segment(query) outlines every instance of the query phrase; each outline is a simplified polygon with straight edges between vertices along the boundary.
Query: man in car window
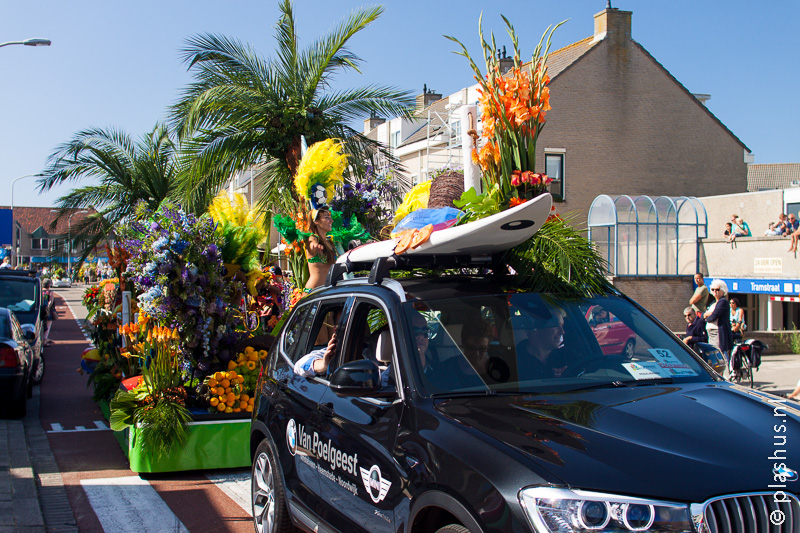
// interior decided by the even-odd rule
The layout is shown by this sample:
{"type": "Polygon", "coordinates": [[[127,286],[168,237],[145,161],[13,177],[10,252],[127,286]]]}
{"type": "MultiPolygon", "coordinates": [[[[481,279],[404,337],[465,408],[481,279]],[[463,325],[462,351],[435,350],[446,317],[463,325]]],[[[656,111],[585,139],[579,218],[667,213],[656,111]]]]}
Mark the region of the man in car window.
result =
{"type": "Polygon", "coordinates": [[[564,336],[564,312],[553,308],[549,317],[530,317],[533,319],[532,328],[527,331],[527,339],[517,344],[517,362],[520,381],[535,379],[543,379],[559,377],[567,367],[559,350],[563,346],[564,336]]]}
{"type": "Polygon", "coordinates": [[[294,372],[302,377],[310,377],[325,373],[336,351],[337,341],[337,333],[334,331],[326,347],[314,350],[304,356],[295,363],[294,368],[294,372]]]}

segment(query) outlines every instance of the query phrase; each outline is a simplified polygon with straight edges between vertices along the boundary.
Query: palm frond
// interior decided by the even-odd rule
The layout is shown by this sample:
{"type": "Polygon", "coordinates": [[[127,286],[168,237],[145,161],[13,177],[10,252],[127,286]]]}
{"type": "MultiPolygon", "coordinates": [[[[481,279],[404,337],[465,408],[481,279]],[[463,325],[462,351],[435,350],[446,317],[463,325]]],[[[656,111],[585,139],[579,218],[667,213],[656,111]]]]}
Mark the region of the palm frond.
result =
{"type": "Polygon", "coordinates": [[[607,278],[607,265],[585,236],[568,222],[575,217],[558,218],[554,217],[547,221],[533,237],[524,243],[513,248],[506,253],[504,259],[517,273],[520,284],[535,291],[577,297],[606,292],[612,286],[607,278]]]}

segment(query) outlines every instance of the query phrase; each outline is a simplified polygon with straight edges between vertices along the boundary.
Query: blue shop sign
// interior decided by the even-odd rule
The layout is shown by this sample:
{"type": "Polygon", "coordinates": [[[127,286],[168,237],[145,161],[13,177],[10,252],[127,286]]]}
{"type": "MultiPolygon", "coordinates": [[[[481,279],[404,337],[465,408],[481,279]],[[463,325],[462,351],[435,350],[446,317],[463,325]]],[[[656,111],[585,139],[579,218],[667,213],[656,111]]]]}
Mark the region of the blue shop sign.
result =
{"type": "Polygon", "coordinates": [[[736,278],[723,278],[708,276],[705,283],[709,286],[712,280],[719,279],[723,281],[727,284],[729,292],[736,293],[759,294],[782,295],[796,295],[800,294],[800,279],[758,279],[736,278]]]}

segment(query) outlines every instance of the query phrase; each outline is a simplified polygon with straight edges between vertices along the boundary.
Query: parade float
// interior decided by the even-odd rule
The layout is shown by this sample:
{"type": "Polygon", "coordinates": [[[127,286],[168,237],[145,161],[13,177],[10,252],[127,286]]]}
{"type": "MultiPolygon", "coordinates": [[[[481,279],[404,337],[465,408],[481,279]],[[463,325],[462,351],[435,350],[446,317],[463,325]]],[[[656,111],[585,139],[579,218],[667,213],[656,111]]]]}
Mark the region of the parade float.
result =
{"type": "Polygon", "coordinates": [[[536,171],[536,142],[550,107],[546,60],[553,29],[548,29],[529,63],[522,64],[513,26],[507,24],[514,46],[514,65],[509,73],[500,74],[494,38],[488,42],[481,34],[486,70],[485,75],[461,45],[480,83],[482,132],[471,130],[474,146],[461,171],[448,171],[413,188],[393,214],[385,208],[397,191],[384,180],[345,182],[343,176],[347,163],[340,144],[333,138],[313,144],[299,162],[294,181],[299,200],[293,211],[272,216],[292,271],[288,279],[259,260],[258,247],[265,239],[263,219],[239,196],[220,195],[199,218],[167,203],[154,212],[138,209],[135,220],[117,231],[118,243],[108,250],[109,263],[118,275],[86,290],[84,301],[89,311],[94,348],[86,351],[81,368],[89,372],[95,400],[103,406],[135,473],[248,466],[250,462],[248,436],[258,374],[274,334],[279,334],[282,316],[308,292],[309,267],[323,240],[328,240],[338,257],[321,259],[327,267],[348,269],[348,264],[439,250],[448,253],[496,249],[510,269],[521,276],[546,287],[532,287],[569,296],[601,291],[607,287],[604,265],[581,232],[552,210],[548,176],[536,171]],[[309,224],[321,210],[331,211],[331,228],[325,235],[315,234],[309,224]],[[514,232],[523,222],[539,231],[514,232]]]}

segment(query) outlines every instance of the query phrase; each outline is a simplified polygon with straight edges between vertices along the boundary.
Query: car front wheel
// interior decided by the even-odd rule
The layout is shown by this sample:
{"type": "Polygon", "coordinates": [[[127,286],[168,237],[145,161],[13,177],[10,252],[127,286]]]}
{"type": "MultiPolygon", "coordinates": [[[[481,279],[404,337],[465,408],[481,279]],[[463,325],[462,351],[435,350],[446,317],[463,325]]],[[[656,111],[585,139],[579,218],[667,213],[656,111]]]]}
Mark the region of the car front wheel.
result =
{"type": "Polygon", "coordinates": [[[251,497],[254,525],[257,533],[272,533],[293,531],[285,501],[285,493],[278,464],[274,454],[268,442],[264,440],[259,444],[254,457],[251,473],[251,497]]]}

